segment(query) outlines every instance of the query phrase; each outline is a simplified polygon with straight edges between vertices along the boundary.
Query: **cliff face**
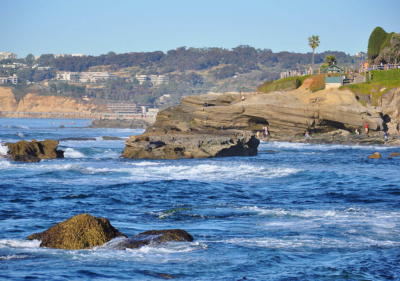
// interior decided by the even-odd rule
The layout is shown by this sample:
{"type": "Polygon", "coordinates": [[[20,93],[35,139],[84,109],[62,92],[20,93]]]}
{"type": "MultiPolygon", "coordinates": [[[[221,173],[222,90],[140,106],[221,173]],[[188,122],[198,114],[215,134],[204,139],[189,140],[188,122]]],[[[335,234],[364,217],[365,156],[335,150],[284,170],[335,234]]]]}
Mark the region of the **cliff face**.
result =
{"type": "Polygon", "coordinates": [[[85,113],[90,113],[99,110],[99,106],[91,104],[84,104],[76,102],[74,99],[67,97],[45,96],[40,96],[36,94],[28,94],[18,102],[17,102],[13,93],[10,88],[4,88],[0,87],[0,111],[7,111],[30,112],[65,112],[72,113],[76,112],[85,113]]]}
{"type": "Polygon", "coordinates": [[[267,125],[272,133],[283,135],[290,135],[303,134],[307,130],[318,132],[325,132],[337,129],[351,129],[363,127],[367,122],[372,130],[384,130],[384,123],[381,109],[363,107],[355,98],[354,94],[350,91],[324,90],[312,93],[307,88],[312,81],[309,77],[299,89],[289,92],[273,92],[266,94],[259,94],[247,95],[245,101],[240,101],[238,95],[226,94],[209,94],[201,96],[194,96],[183,98],[179,106],[162,111],[157,115],[157,119],[153,127],[149,127],[146,132],[150,132],[166,130],[171,131],[191,131],[232,129],[247,130],[251,131],[262,130],[263,125],[267,125]],[[208,106],[204,107],[205,102],[208,106]]]}

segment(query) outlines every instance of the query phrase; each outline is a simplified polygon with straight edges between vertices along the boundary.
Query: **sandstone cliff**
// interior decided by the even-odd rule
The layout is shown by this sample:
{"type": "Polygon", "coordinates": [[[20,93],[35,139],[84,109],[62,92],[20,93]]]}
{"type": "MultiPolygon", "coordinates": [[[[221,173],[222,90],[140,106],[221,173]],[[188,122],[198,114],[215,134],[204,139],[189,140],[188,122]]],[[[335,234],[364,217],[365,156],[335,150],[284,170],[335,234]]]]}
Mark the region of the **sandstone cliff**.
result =
{"type": "Polygon", "coordinates": [[[30,112],[65,112],[72,113],[76,112],[85,113],[89,113],[98,111],[101,108],[97,105],[86,103],[80,103],[71,98],[67,97],[51,96],[42,96],[35,94],[28,94],[18,102],[16,101],[15,97],[10,88],[0,87],[0,111],[7,111],[30,112]]]}
{"type": "Polygon", "coordinates": [[[180,104],[176,107],[172,107],[162,111],[157,115],[157,119],[153,127],[149,127],[145,132],[150,132],[166,130],[173,131],[214,131],[224,129],[235,129],[253,131],[262,130],[263,125],[267,125],[271,131],[277,134],[290,135],[302,134],[307,130],[315,132],[325,132],[337,129],[350,129],[359,128],[368,123],[371,130],[378,131],[384,129],[385,123],[382,117],[382,109],[370,107],[365,107],[357,101],[354,94],[348,90],[324,90],[313,93],[307,89],[313,78],[307,78],[299,89],[288,92],[273,92],[265,94],[248,94],[245,101],[239,100],[238,94],[221,94],[211,93],[200,96],[194,96],[183,98],[180,104]]]}

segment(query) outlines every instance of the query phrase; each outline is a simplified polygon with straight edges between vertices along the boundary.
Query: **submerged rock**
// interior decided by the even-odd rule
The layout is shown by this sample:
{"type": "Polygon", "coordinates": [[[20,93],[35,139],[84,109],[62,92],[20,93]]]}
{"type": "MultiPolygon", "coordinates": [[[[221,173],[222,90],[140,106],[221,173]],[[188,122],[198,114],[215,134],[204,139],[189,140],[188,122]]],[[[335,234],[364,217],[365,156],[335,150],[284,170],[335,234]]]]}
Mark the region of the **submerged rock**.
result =
{"type": "Polygon", "coordinates": [[[46,247],[62,249],[87,249],[96,246],[100,246],[116,237],[126,237],[126,236],[113,227],[107,219],[103,218],[97,218],[88,214],[80,214],[56,225],[41,233],[35,233],[27,238],[31,240],[38,240],[42,241],[39,247],[46,247]]]}
{"type": "Polygon", "coordinates": [[[380,153],[378,152],[376,152],[371,155],[367,157],[370,159],[378,159],[382,158],[380,153]]]}
{"type": "Polygon", "coordinates": [[[117,137],[108,136],[104,136],[102,137],[104,141],[113,140],[123,140],[123,138],[117,137]]]}
{"type": "Polygon", "coordinates": [[[57,149],[59,142],[56,140],[52,140],[46,139],[45,141],[39,141],[33,140],[30,142],[24,140],[16,143],[4,143],[9,149],[8,153],[11,158],[16,161],[33,162],[38,162],[37,159],[45,159],[64,158],[64,151],[58,150],[57,149]]]}
{"type": "Polygon", "coordinates": [[[126,140],[126,146],[121,157],[132,159],[169,159],[192,158],[205,158],[216,157],[239,156],[252,156],[257,155],[257,148],[260,142],[251,132],[233,131],[234,130],[221,133],[216,133],[206,132],[202,134],[198,133],[189,133],[185,132],[179,133],[171,133],[152,134],[148,136],[144,136],[134,137],[126,140]]]}
{"type": "Polygon", "coordinates": [[[179,242],[193,242],[193,237],[188,233],[184,230],[178,229],[173,229],[171,230],[153,230],[144,232],[130,238],[120,246],[123,248],[136,248],[147,245],[155,245],[163,243],[172,241],[179,242]]]}
{"type": "Polygon", "coordinates": [[[398,152],[394,152],[396,153],[390,153],[389,156],[400,157],[400,153],[398,152]]]}
{"type": "Polygon", "coordinates": [[[68,138],[62,138],[58,140],[61,141],[90,141],[94,140],[95,142],[96,138],[91,138],[75,137],[70,137],[68,138]]]}

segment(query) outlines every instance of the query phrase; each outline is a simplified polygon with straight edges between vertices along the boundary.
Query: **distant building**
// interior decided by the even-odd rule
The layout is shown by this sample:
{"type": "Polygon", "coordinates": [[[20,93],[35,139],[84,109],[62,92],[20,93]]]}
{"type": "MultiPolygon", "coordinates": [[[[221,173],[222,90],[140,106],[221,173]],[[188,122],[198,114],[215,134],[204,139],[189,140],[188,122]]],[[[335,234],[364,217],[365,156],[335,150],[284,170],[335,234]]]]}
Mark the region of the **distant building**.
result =
{"type": "Polygon", "coordinates": [[[78,82],[80,78],[80,73],[78,72],[58,72],[56,78],[57,80],[66,81],[71,81],[78,82]]]}
{"type": "Polygon", "coordinates": [[[141,84],[146,81],[150,81],[155,85],[163,83],[168,83],[169,81],[169,77],[164,75],[149,75],[151,76],[145,75],[136,75],[136,78],[140,83],[141,84]]]}
{"type": "Polygon", "coordinates": [[[37,67],[38,70],[49,70],[54,69],[54,67],[37,67]]]}
{"type": "Polygon", "coordinates": [[[108,72],[81,72],[79,82],[88,83],[93,83],[100,82],[104,80],[112,79],[116,79],[116,75],[108,72]]]}
{"type": "Polygon", "coordinates": [[[56,59],[62,57],[71,57],[71,55],[69,54],[52,54],[54,55],[54,59],[55,57],[56,59]]]}
{"type": "Polygon", "coordinates": [[[58,72],[57,75],[56,79],[59,80],[66,81],[70,81],[86,83],[93,83],[100,82],[104,80],[112,79],[116,79],[116,75],[108,72],[80,72],[82,73],[76,72],[58,72]]]}
{"type": "Polygon", "coordinates": [[[34,59],[37,60],[41,57],[39,56],[34,56],[34,59]]]}
{"type": "Polygon", "coordinates": [[[73,54],[69,56],[76,57],[85,57],[88,55],[84,54],[73,54]]]}
{"type": "Polygon", "coordinates": [[[17,59],[17,55],[13,53],[9,52],[1,52],[0,55],[0,60],[9,59],[17,59]]]}
{"type": "Polygon", "coordinates": [[[15,73],[13,76],[5,77],[0,77],[0,84],[9,83],[17,84],[19,81],[18,77],[15,73]]]}
{"type": "Polygon", "coordinates": [[[5,68],[11,68],[15,69],[16,67],[16,65],[12,64],[8,64],[6,65],[2,65],[4,69],[5,68]]]}
{"type": "Polygon", "coordinates": [[[368,55],[364,52],[359,52],[361,53],[356,53],[355,56],[358,57],[365,57],[368,55]]]}

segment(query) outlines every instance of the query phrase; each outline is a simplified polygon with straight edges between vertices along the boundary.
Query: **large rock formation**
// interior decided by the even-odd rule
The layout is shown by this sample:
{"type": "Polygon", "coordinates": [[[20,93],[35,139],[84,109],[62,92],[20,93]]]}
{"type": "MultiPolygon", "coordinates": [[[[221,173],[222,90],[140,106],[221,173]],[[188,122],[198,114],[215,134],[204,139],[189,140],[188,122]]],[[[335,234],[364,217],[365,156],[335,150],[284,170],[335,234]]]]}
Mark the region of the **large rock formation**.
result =
{"type": "Polygon", "coordinates": [[[62,249],[87,249],[96,246],[100,246],[114,238],[119,237],[126,237],[126,236],[113,227],[107,219],[103,218],[97,218],[88,214],[80,214],[56,225],[41,233],[35,233],[27,238],[31,240],[40,240],[41,242],[40,247],[46,247],[62,249]]]}
{"type": "Polygon", "coordinates": [[[192,96],[183,98],[178,106],[169,108],[158,113],[156,123],[145,131],[149,132],[166,130],[184,131],[182,132],[200,130],[216,131],[222,128],[254,131],[262,129],[263,125],[268,125],[269,130],[275,134],[286,135],[302,134],[307,130],[314,132],[326,132],[335,129],[347,129],[360,128],[368,122],[371,130],[382,130],[384,126],[381,109],[363,107],[357,100],[350,90],[324,90],[312,93],[307,88],[312,83],[312,78],[307,78],[299,89],[289,92],[275,92],[264,94],[246,94],[246,101],[239,101],[239,96],[230,94],[208,94],[200,96],[192,96]]]}
{"type": "Polygon", "coordinates": [[[236,131],[232,130],[201,134],[197,133],[177,132],[164,130],[161,134],[155,133],[149,133],[139,137],[131,136],[131,138],[126,140],[126,146],[121,157],[133,159],[168,159],[191,158],[204,158],[215,157],[238,156],[252,156],[257,155],[257,149],[259,142],[251,132],[236,131]]]}
{"type": "Polygon", "coordinates": [[[16,143],[5,143],[4,145],[9,148],[8,154],[14,161],[33,162],[37,162],[41,159],[45,159],[64,158],[64,151],[58,150],[57,149],[59,142],[56,140],[51,140],[47,139],[43,141],[39,141],[33,140],[30,142],[24,140],[16,143]]]}

